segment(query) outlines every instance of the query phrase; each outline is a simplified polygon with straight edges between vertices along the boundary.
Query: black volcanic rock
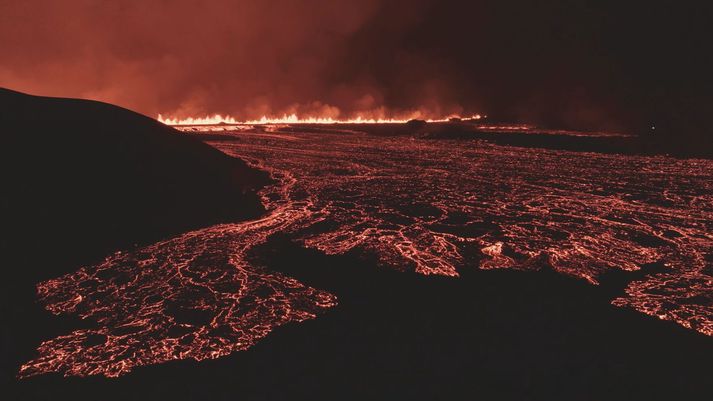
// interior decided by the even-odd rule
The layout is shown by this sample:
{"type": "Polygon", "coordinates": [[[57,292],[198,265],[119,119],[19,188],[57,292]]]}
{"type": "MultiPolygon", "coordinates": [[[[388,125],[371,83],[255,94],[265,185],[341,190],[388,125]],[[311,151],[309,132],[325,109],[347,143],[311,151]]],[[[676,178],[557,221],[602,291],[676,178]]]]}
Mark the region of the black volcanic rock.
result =
{"type": "Polygon", "coordinates": [[[93,262],[116,250],[151,242],[194,228],[255,217],[264,211],[255,191],[271,181],[266,173],[250,168],[244,163],[150,118],[110,104],[85,100],[36,97],[0,88],[0,128],[2,132],[2,219],[3,223],[2,248],[3,258],[14,271],[5,282],[37,281],[73,271],[81,264],[93,262]]]}
{"type": "Polygon", "coordinates": [[[425,120],[416,119],[412,119],[408,121],[407,120],[406,124],[408,127],[413,128],[420,128],[428,124],[427,123],[425,120]]]}

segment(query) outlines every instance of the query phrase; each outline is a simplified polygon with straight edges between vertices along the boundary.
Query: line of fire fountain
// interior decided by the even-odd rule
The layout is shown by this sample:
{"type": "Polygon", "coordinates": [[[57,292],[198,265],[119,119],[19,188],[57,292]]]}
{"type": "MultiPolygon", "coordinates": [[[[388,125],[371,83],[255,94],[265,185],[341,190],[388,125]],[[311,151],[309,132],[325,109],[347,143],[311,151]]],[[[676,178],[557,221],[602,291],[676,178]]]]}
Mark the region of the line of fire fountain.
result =
{"type": "MultiPolygon", "coordinates": [[[[264,116],[259,119],[249,120],[239,120],[230,116],[225,116],[217,114],[212,116],[198,117],[190,117],[181,119],[168,117],[164,117],[159,113],[157,120],[167,125],[178,126],[217,125],[256,125],[279,124],[371,124],[406,123],[414,118],[405,119],[395,118],[365,118],[361,116],[347,119],[343,119],[328,117],[299,117],[295,114],[288,115],[286,114],[280,117],[270,117],[264,116]]],[[[463,117],[456,115],[450,115],[446,117],[433,119],[425,119],[426,122],[446,122],[454,119],[467,120],[479,120],[486,117],[478,114],[467,117],[463,117]]]]}

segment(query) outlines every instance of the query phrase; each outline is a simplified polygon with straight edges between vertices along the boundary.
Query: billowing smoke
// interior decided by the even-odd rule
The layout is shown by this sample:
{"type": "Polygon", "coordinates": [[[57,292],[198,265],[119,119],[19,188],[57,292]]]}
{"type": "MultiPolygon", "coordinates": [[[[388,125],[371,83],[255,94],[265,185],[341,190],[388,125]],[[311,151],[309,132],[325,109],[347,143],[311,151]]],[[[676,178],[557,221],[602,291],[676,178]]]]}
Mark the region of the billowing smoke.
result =
{"type": "Polygon", "coordinates": [[[449,98],[447,72],[437,63],[400,48],[402,38],[398,35],[424,19],[425,2],[410,2],[406,8],[391,7],[374,0],[350,1],[321,0],[235,1],[222,0],[206,2],[197,0],[131,1],[70,0],[66,1],[9,1],[0,6],[0,34],[4,55],[0,65],[0,85],[39,94],[92,98],[119,104],[150,115],[160,113],[177,116],[225,113],[248,118],[287,113],[336,117],[359,113],[382,114],[423,112],[437,114],[461,111],[456,101],[449,98]],[[389,13],[390,26],[369,26],[380,20],[381,13],[389,13]],[[377,53],[382,60],[371,59],[377,53]]]}
{"type": "Polygon", "coordinates": [[[347,118],[359,115],[371,117],[440,117],[453,113],[485,113],[492,117],[573,127],[625,128],[645,126],[667,118],[672,123],[690,120],[688,110],[709,111],[711,80],[707,78],[713,64],[706,40],[710,9],[627,4],[618,1],[584,2],[575,1],[547,2],[424,0],[397,1],[381,0],[114,0],[7,0],[0,2],[0,86],[37,94],[89,98],[112,102],[152,116],[159,114],[181,117],[221,113],[244,119],[287,114],[347,118]]]}

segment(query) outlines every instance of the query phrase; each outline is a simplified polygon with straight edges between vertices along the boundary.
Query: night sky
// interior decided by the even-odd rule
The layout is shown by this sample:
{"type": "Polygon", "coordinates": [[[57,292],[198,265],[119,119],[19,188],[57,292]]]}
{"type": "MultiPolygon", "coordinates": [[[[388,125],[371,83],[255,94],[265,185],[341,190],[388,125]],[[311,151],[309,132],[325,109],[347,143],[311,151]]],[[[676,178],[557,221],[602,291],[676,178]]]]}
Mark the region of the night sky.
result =
{"type": "Polygon", "coordinates": [[[418,109],[428,118],[453,113],[484,113],[495,119],[531,122],[557,127],[647,132],[653,123],[665,135],[708,138],[709,117],[713,115],[713,54],[711,50],[713,6],[672,2],[572,1],[344,1],[327,0],[237,1],[218,0],[124,1],[77,0],[61,1],[8,0],[0,2],[0,86],[35,94],[89,98],[112,102],[154,117],[158,113],[179,117],[223,113],[246,119],[295,112],[303,116],[347,117],[359,114],[370,116],[398,116],[418,109]]]}

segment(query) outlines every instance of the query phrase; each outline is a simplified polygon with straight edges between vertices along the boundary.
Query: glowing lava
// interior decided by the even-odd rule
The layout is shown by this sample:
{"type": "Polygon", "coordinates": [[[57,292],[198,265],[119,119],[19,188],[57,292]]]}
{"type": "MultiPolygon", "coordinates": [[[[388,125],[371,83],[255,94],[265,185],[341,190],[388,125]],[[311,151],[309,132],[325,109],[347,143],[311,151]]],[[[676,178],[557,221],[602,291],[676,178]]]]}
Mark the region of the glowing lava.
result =
{"type": "Polygon", "coordinates": [[[655,272],[629,284],[625,294],[612,303],[677,323],[707,335],[713,334],[713,161],[591,153],[500,146],[477,140],[430,140],[349,133],[345,131],[302,134],[278,132],[268,133],[235,133],[237,141],[215,141],[211,144],[234,156],[246,158],[294,175],[302,198],[308,200],[315,210],[313,224],[290,228],[303,244],[330,254],[342,254],[354,248],[373,252],[383,263],[399,270],[411,269],[423,274],[457,276],[459,269],[470,267],[538,270],[545,267],[598,284],[600,274],[610,270],[636,271],[651,264],[664,265],[666,272],[655,272]]]}
{"type": "Polygon", "coordinates": [[[128,253],[116,253],[99,265],[83,267],[77,272],[38,284],[38,294],[47,309],[54,314],[72,313],[96,322],[98,328],[79,330],[44,342],[38,347],[39,356],[20,367],[19,377],[27,377],[50,372],[58,372],[68,376],[102,375],[112,377],[123,375],[138,366],[188,358],[199,360],[224,356],[232,352],[247,349],[279,325],[309,319],[336,304],[336,298],[331,294],[305,286],[294,279],[249,264],[246,260],[246,253],[272,234],[312,215],[304,203],[300,206],[281,200],[287,196],[296,181],[289,175],[273,173],[280,183],[263,191],[264,200],[270,204],[271,210],[267,216],[250,222],[215,226],[195,231],[128,253]]]}
{"type": "Polygon", "coordinates": [[[131,253],[111,255],[105,262],[38,285],[40,299],[52,313],[72,313],[96,321],[96,328],[75,331],[42,343],[38,357],[21,367],[20,377],[52,372],[83,376],[97,374],[116,377],[137,366],[189,358],[214,358],[247,348],[281,324],[311,318],[335,304],[335,297],[249,263],[246,254],[274,233],[285,233],[304,245],[329,254],[343,254],[355,248],[375,254],[384,265],[428,275],[459,276],[459,270],[468,268],[537,270],[547,268],[597,284],[602,274],[611,270],[636,271],[654,263],[665,267],[629,284],[624,295],[611,301],[614,305],[628,307],[712,336],[713,324],[713,161],[590,153],[501,146],[478,140],[438,140],[370,135],[354,130],[328,129],[305,133],[277,129],[270,132],[228,131],[212,146],[271,172],[277,183],[261,191],[269,215],[254,221],[216,226],[184,234],[131,253]]]}
{"type": "MultiPolygon", "coordinates": [[[[412,118],[403,119],[395,118],[374,118],[358,116],[354,118],[344,119],[337,119],[330,117],[299,117],[295,114],[288,115],[284,115],[280,117],[270,117],[264,116],[256,120],[239,120],[229,116],[224,116],[217,114],[212,116],[198,117],[191,117],[182,119],[172,118],[166,118],[159,114],[157,119],[164,124],[178,126],[215,125],[258,125],[281,124],[376,124],[405,123],[415,118],[419,118],[419,114],[414,114],[412,118]]],[[[455,118],[461,119],[460,116],[453,115],[447,117],[435,119],[427,119],[426,122],[445,122],[455,118]]],[[[464,120],[478,120],[484,117],[477,114],[469,117],[463,117],[464,120]]]]}

